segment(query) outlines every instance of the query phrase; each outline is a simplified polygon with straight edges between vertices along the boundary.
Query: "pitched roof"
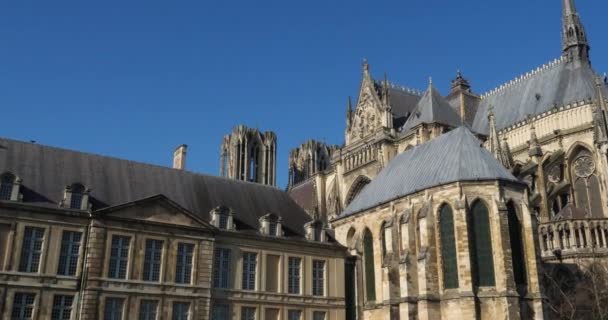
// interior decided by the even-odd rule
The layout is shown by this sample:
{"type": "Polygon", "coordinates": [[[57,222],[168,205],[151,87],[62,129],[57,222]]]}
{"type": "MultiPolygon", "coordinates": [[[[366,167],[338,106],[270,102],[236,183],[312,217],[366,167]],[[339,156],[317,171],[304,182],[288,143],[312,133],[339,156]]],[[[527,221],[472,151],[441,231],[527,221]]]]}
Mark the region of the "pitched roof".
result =
{"type": "Polygon", "coordinates": [[[462,125],[462,122],[459,116],[431,83],[423,96],[418,103],[415,109],[403,127],[402,132],[407,132],[413,128],[423,123],[439,123],[455,127],[462,125]]]}
{"type": "Polygon", "coordinates": [[[480,142],[466,127],[460,127],[456,129],[430,141],[398,155],[388,164],[370,184],[366,186],[346,209],[341,216],[348,216],[423,190],[453,182],[462,181],[497,180],[515,182],[520,182],[494,158],[491,153],[482,147],[480,142]]]}
{"type": "MultiPolygon", "coordinates": [[[[473,123],[473,129],[478,132],[485,133],[489,132],[487,113],[490,106],[494,106],[497,128],[500,130],[524,120],[529,116],[537,115],[550,110],[555,106],[562,106],[592,98],[596,95],[595,73],[589,64],[582,62],[570,62],[564,58],[560,58],[498,88],[483,96],[473,123]]],[[[606,94],[608,94],[608,89],[604,87],[606,94]]]]}
{"type": "Polygon", "coordinates": [[[236,218],[254,229],[259,229],[259,218],[269,213],[274,213],[281,217],[285,228],[299,235],[305,235],[303,225],[311,220],[307,214],[285,192],[273,187],[256,184],[130,161],[0,138],[0,173],[9,171],[22,179],[23,201],[38,205],[56,207],[63,197],[65,187],[74,183],[80,183],[91,190],[91,201],[97,209],[121,205],[160,194],[165,196],[206,221],[210,221],[210,210],[221,205],[233,208],[236,218]]]}

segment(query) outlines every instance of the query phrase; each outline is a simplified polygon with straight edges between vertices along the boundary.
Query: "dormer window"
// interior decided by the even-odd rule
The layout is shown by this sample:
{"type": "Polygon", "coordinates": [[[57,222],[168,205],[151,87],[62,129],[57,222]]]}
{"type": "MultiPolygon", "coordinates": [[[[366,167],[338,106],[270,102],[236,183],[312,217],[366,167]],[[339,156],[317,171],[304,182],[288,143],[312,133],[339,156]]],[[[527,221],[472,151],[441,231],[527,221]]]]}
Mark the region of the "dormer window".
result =
{"type": "Polygon", "coordinates": [[[325,230],[325,225],[322,221],[318,220],[317,221],[313,221],[306,224],[305,226],[306,234],[306,238],[309,240],[319,242],[326,242],[327,238],[325,230]]]}
{"type": "Polygon", "coordinates": [[[261,228],[260,232],[263,234],[274,237],[278,237],[282,235],[282,231],[281,218],[274,214],[268,214],[260,218],[260,228],[261,228]]]}
{"type": "Polygon", "coordinates": [[[212,210],[211,215],[212,224],[218,228],[224,230],[235,230],[234,225],[233,212],[230,208],[223,206],[219,206],[212,210]]]}
{"type": "Polygon", "coordinates": [[[16,176],[11,173],[6,172],[0,176],[0,200],[11,201],[15,201],[19,200],[19,189],[20,181],[16,176]]]}
{"type": "Polygon", "coordinates": [[[86,189],[81,183],[75,183],[66,187],[65,192],[64,199],[61,206],[77,210],[89,210],[89,194],[90,190],[86,189]]]}

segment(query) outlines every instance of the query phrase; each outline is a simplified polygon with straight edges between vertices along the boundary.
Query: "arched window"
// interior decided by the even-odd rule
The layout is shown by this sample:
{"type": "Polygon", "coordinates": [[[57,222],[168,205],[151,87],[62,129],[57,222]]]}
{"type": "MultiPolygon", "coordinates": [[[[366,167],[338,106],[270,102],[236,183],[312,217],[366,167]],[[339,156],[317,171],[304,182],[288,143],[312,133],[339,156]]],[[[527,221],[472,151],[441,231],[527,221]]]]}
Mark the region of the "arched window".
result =
{"type": "Polygon", "coordinates": [[[375,280],[375,273],[373,239],[370,229],[366,229],[364,232],[363,244],[364,246],[364,255],[365,281],[366,293],[367,301],[376,301],[375,280]]]}
{"type": "Polygon", "coordinates": [[[73,209],[82,209],[82,203],[85,190],[84,186],[82,184],[76,183],[71,186],[70,193],[71,191],[70,208],[73,209]]]}
{"type": "Polygon", "coordinates": [[[11,200],[12,196],[13,187],[15,182],[16,177],[12,174],[10,173],[6,173],[1,176],[0,177],[0,200],[11,200]]]}
{"type": "Polygon", "coordinates": [[[475,286],[495,286],[494,266],[493,262],[492,243],[488,208],[481,200],[474,202],[468,215],[468,224],[469,238],[470,254],[472,270],[472,279],[475,286]]]}
{"type": "Polygon", "coordinates": [[[387,228],[386,223],[387,222],[383,223],[380,230],[381,232],[382,253],[382,257],[384,258],[388,252],[387,239],[387,228]]]}
{"type": "Polygon", "coordinates": [[[441,248],[442,262],[442,269],[444,288],[445,289],[459,288],[458,273],[458,265],[457,261],[455,233],[453,211],[449,205],[446,204],[441,207],[439,214],[441,248]]]}
{"type": "Polygon", "coordinates": [[[516,285],[522,285],[526,284],[526,268],[525,264],[526,262],[524,253],[522,225],[517,215],[515,204],[511,201],[507,203],[508,220],[509,234],[511,247],[514,278],[516,285]]]}
{"type": "Polygon", "coordinates": [[[400,234],[401,238],[400,245],[401,252],[402,254],[409,250],[409,232],[408,225],[409,217],[409,213],[406,213],[401,217],[400,222],[400,234]]]}
{"type": "Polygon", "coordinates": [[[603,214],[599,181],[596,175],[596,164],[592,155],[586,148],[581,148],[575,154],[572,161],[571,167],[575,201],[575,206],[581,209],[586,210],[589,215],[595,217],[603,217],[603,214]]]}
{"type": "Polygon", "coordinates": [[[257,182],[259,177],[258,178],[259,172],[258,174],[259,168],[259,148],[257,142],[252,145],[254,146],[250,149],[249,162],[249,181],[253,182],[257,182]]]}

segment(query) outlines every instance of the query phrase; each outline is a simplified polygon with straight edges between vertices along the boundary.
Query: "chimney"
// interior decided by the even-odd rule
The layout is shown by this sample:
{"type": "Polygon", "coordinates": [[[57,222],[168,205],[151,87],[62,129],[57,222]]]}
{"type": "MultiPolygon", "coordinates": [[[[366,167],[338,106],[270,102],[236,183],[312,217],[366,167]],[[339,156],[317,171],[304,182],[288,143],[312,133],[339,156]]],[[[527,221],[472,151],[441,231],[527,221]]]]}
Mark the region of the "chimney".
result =
{"type": "Polygon", "coordinates": [[[173,162],[173,167],[174,169],[183,170],[185,169],[186,160],[187,146],[188,145],[183,144],[175,149],[174,153],[173,162]]]}

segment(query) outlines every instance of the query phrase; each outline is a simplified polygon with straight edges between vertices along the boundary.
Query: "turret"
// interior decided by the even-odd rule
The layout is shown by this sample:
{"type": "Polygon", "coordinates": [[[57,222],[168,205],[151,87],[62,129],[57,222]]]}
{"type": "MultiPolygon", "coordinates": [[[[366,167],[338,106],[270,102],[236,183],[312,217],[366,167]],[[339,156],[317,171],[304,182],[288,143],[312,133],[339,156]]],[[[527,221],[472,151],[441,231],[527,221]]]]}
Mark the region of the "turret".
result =
{"type": "Polygon", "coordinates": [[[563,0],[562,35],[562,46],[563,54],[568,57],[569,60],[574,61],[589,62],[589,55],[590,47],[587,38],[586,32],[577,11],[573,0],[563,0]]]}

